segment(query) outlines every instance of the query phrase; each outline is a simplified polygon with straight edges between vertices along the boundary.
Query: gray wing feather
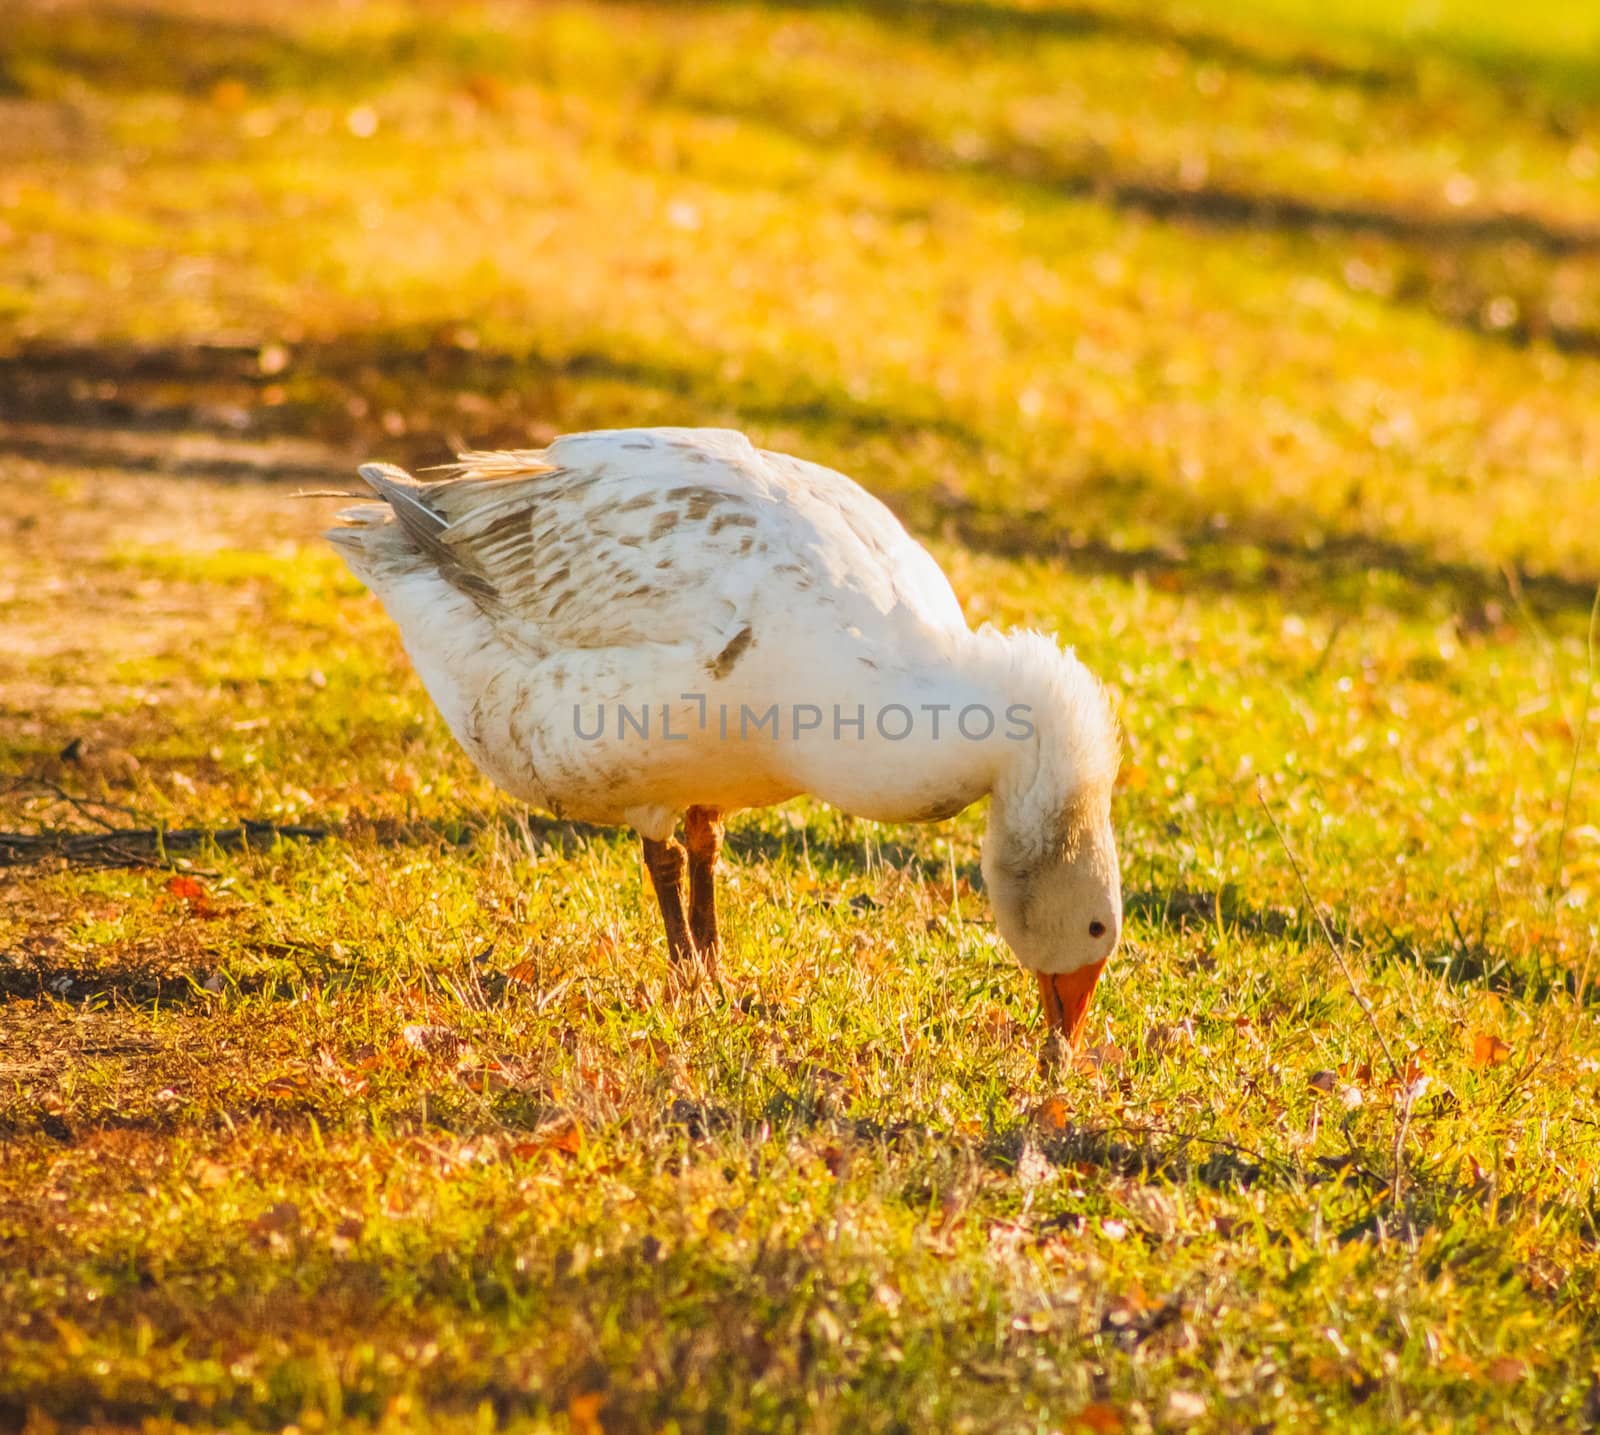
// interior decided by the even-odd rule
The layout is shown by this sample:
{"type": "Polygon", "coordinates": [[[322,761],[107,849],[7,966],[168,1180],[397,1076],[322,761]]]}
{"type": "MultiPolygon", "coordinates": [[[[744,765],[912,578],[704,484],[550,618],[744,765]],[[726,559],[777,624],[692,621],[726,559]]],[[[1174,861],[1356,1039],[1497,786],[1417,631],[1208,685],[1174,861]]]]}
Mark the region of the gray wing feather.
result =
{"type": "Polygon", "coordinates": [[[428,501],[428,485],[420,482],[404,470],[389,464],[370,463],[361,466],[358,472],[387,503],[406,534],[448,580],[476,599],[491,599],[497,595],[484,576],[462,561],[462,556],[444,539],[450,524],[428,501]]]}
{"type": "Polygon", "coordinates": [[[616,447],[585,434],[582,447],[568,439],[546,451],[463,455],[458,478],[426,483],[389,464],[368,464],[359,471],[391,508],[400,528],[417,553],[521,644],[537,649],[606,647],[641,642],[714,641],[737,617],[739,580],[730,572],[730,561],[753,551],[758,524],[743,475],[685,455],[698,447],[652,443],[650,458],[623,465],[616,447]],[[579,461],[568,466],[547,461],[545,454],[579,461]]]}

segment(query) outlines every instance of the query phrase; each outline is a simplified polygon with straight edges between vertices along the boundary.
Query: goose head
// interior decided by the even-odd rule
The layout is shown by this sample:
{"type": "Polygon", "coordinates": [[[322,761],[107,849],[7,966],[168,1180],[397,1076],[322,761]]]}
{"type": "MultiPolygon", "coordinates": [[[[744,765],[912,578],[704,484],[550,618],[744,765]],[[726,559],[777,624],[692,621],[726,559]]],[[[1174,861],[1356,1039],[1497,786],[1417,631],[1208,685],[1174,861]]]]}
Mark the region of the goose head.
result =
{"type": "Polygon", "coordinates": [[[1119,859],[1110,819],[1109,786],[1103,793],[1085,794],[1062,809],[1054,833],[1046,834],[1044,842],[1015,842],[1005,826],[992,824],[984,849],[983,870],[998,930],[1024,967],[1036,977],[1048,1025],[1059,1038],[1075,1046],[1082,1031],[1097,982],[1121,937],[1122,913],[1119,859]]]}
{"type": "Polygon", "coordinates": [[[1057,1039],[1075,1045],[1083,1029],[1096,983],[1120,940],[1123,916],[1118,852],[1111,821],[1111,797],[1120,760],[1120,736],[1105,690],[1071,651],[1036,633],[1014,633],[989,639],[1004,651],[1008,695],[1025,698],[1031,731],[1027,741],[1008,745],[993,788],[982,866],[999,933],[1038,982],[1047,1022],[1057,1039]]]}

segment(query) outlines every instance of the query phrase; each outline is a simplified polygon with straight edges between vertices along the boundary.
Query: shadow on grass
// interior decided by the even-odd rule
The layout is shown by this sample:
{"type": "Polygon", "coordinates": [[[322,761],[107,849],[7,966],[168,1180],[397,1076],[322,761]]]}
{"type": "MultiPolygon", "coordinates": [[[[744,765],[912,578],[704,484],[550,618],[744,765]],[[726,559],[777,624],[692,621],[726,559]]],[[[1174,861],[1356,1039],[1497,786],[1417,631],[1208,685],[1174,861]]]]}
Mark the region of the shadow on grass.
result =
{"type": "MultiPolygon", "coordinates": [[[[1506,575],[1490,567],[1441,558],[1425,546],[1358,532],[1326,533],[1324,517],[1271,502],[1232,516],[1220,532],[1205,513],[1194,512],[1174,542],[1160,547],[1118,547],[1069,529],[1051,512],[1014,513],[961,498],[918,492],[892,505],[912,528],[939,533],[977,552],[1008,559],[1041,558],[1058,560],[1074,571],[1131,579],[1138,576],[1170,590],[1220,593],[1291,592],[1298,603],[1325,610],[1355,611],[1373,599],[1399,611],[1424,609],[1431,598],[1443,598],[1459,611],[1477,610],[1490,600],[1508,600],[1506,575]],[[1319,535],[1313,544],[1291,536],[1296,530],[1319,535]]],[[[1584,612],[1591,606],[1600,573],[1580,577],[1533,572],[1517,576],[1523,597],[1535,612],[1584,612]]],[[[1183,504],[1182,494],[1171,494],[1174,509],[1183,504]]]]}
{"type": "Polygon", "coordinates": [[[1583,982],[1583,973],[1575,968],[1542,966],[1532,971],[1525,971],[1491,948],[1482,937],[1469,938],[1458,929],[1448,936],[1404,937],[1385,931],[1382,940],[1367,944],[1370,959],[1380,965],[1418,966],[1449,986],[1464,988],[1480,988],[1531,1003],[1543,1003],[1558,995],[1577,1000],[1585,1010],[1600,1008],[1600,981],[1583,982]]]}
{"type": "MultiPolygon", "coordinates": [[[[852,448],[886,442],[903,444],[921,470],[975,464],[987,447],[984,434],[936,408],[874,406],[788,373],[728,379],[711,364],[677,366],[592,351],[563,356],[482,350],[434,332],[356,334],[281,350],[266,363],[256,347],[200,344],[167,346],[30,344],[0,358],[0,449],[59,463],[108,463],[147,471],[329,479],[336,455],[232,451],[245,431],[268,439],[311,436],[342,451],[365,444],[410,465],[437,463],[464,427],[476,445],[513,447],[545,442],[564,428],[668,422],[753,426],[814,436],[820,458],[849,466],[852,448]],[[217,453],[162,446],[161,435],[215,434],[217,453]],[[927,462],[928,443],[945,445],[949,453],[927,462]],[[385,421],[400,414],[401,434],[385,421]]],[[[909,481],[883,496],[910,526],[1003,558],[1056,558],[1078,572],[1144,578],[1176,589],[1217,592],[1291,591],[1310,607],[1349,611],[1375,600],[1404,609],[1440,596],[1462,610],[1505,597],[1505,579],[1491,568],[1441,559],[1424,546],[1357,532],[1333,532],[1308,545],[1295,532],[1322,533],[1327,519],[1264,500],[1216,527],[1210,512],[1183,512],[1184,499],[1151,474],[1108,474],[1026,512],[972,498],[950,484],[909,481]],[[1179,536],[1166,546],[1125,549],[1081,535],[1096,498],[1107,513],[1158,502],[1179,536]]],[[[1597,578],[1530,573],[1522,578],[1523,594],[1537,611],[1586,609],[1597,578]]]]}
{"type": "MultiPolygon", "coordinates": [[[[489,25],[421,19],[382,33],[349,38],[295,35],[268,24],[177,14],[145,5],[100,5],[49,17],[48,25],[26,13],[0,46],[0,94],[27,95],[40,89],[39,66],[65,72],[100,89],[115,92],[163,90],[201,94],[228,80],[267,90],[344,88],[354,82],[374,82],[417,67],[515,75],[537,35],[525,42],[489,25]]],[[[1155,16],[1102,11],[1086,5],[1024,8],[976,3],[870,0],[860,5],[833,0],[778,0],[761,8],[778,12],[835,12],[870,20],[886,32],[912,31],[936,41],[993,45],[1105,39],[1177,49],[1192,59],[1272,77],[1291,77],[1369,89],[1412,87],[1416,79],[1411,66],[1351,62],[1298,44],[1271,50],[1219,32],[1185,26],[1155,16]]]]}
{"type": "Polygon", "coordinates": [[[381,34],[311,39],[267,23],[180,13],[151,5],[98,3],[68,8],[23,6],[0,34],[0,94],[52,96],[64,77],[112,93],[168,91],[203,97],[224,82],[275,92],[338,90],[346,95],[352,86],[375,84],[421,66],[497,72],[512,68],[504,36],[486,25],[475,28],[422,20],[381,34]]]}
{"type": "Polygon", "coordinates": [[[281,840],[318,840],[331,836],[331,828],[243,820],[235,826],[215,828],[115,828],[98,831],[44,827],[26,832],[0,832],[0,868],[56,861],[75,867],[116,868],[171,864],[173,858],[207,851],[238,852],[271,847],[281,840]]]}
{"type": "MultiPolygon", "coordinates": [[[[539,33],[520,35],[454,15],[417,21],[390,31],[345,37],[296,35],[261,23],[219,20],[130,5],[33,14],[25,10],[0,44],[0,94],[30,94],[40,72],[62,74],[109,91],[170,90],[203,96],[227,81],[277,92],[379,83],[420,68],[458,73],[460,84],[487,72],[521,78],[540,77],[539,33]]],[[[1108,169],[1105,157],[1087,149],[1076,156],[1008,138],[974,159],[957,156],[931,133],[897,116],[881,112],[832,136],[874,149],[901,167],[1003,179],[1161,219],[1216,227],[1360,233],[1432,247],[1516,242],[1551,256],[1600,251],[1600,229],[1561,225],[1526,213],[1459,213],[1403,209],[1211,184],[1180,186],[1108,169]]],[[[836,0],[780,0],[772,9],[869,15],[887,32],[909,28],[961,44],[1034,43],[1041,39],[1107,38],[1176,48],[1195,59],[1269,74],[1371,88],[1415,86],[1415,64],[1353,65],[1304,48],[1275,53],[1232,37],[1144,14],[1106,12],[1084,5],[1034,9],[951,0],[870,0],[863,6],[836,0]]],[[[777,92],[739,103],[689,90],[670,72],[640,82],[666,91],[653,95],[698,111],[761,121],[811,146],[819,143],[815,130],[777,92]]],[[[1487,71],[1494,84],[1528,89],[1528,67],[1509,68],[1487,71]]]]}
{"type": "Polygon", "coordinates": [[[933,175],[959,175],[1010,186],[1022,185],[1049,197],[1091,200],[1121,211],[1157,220],[1222,230],[1257,230],[1291,234],[1353,234],[1398,241],[1426,251],[1516,243],[1548,257],[1600,253],[1600,227],[1565,224],[1524,211],[1457,211],[1324,198],[1308,192],[1276,192],[1220,183],[1177,184],[1158,176],[1117,169],[1106,154],[1088,142],[1051,147],[1009,136],[982,137],[975,153],[956,153],[942,136],[904,115],[880,110],[855,120],[838,120],[822,138],[809,111],[794,105],[781,92],[751,93],[736,101],[692,88],[671,74],[663,81],[664,99],[696,113],[760,123],[804,145],[831,149],[849,146],[869,150],[899,169],[933,175]]]}
{"type": "MultiPolygon", "coordinates": [[[[1421,967],[1447,985],[1464,988],[1479,987],[1522,1000],[1543,1002],[1558,994],[1581,999],[1585,1007],[1600,1007],[1600,982],[1580,991],[1580,972],[1570,968],[1524,971],[1490,948],[1481,934],[1472,940],[1457,928],[1451,936],[1405,939],[1385,929],[1380,936],[1358,930],[1334,912],[1325,914],[1334,938],[1347,950],[1378,966],[1399,963],[1421,967]]],[[[1230,886],[1214,891],[1154,887],[1124,892],[1124,910],[1130,918],[1158,931],[1181,932],[1188,928],[1221,929],[1250,936],[1288,939],[1303,947],[1325,945],[1327,937],[1318,918],[1301,908],[1260,908],[1241,902],[1237,890],[1230,886]]]]}
{"type": "Polygon", "coordinates": [[[0,968],[0,1001],[51,999],[78,1005],[117,1003],[143,1007],[168,1006],[187,1003],[202,994],[191,976],[156,972],[140,966],[83,968],[57,965],[43,961],[12,958],[13,964],[0,968]]]}
{"type": "MultiPolygon", "coordinates": [[[[40,89],[40,69],[62,71],[104,90],[205,92],[229,80],[268,90],[319,89],[376,81],[417,69],[525,75],[541,44],[536,28],[523,36],[471,13],[414,16],[384,32],[350,35],[292,33],[266,22],[179,14],[146,4],[101,4],[31,15],[26,7],[0,43],[0,94],[27,95],[40,89]]],[[[913,31],[926,39],[971,48],[1106,40],[1179,52],[1192,61],[1271,78],[1298,79],[1371,91],[1414,92],[1420,84],[1416,47],[1391,43],[1388,54],[1378,58],[1379,41],[1364,43],[1357,59],[1284,27],[1260,26],[1260,39],[1167,16],[1087,4],[1015,5],[964,0],[767,0],[756,8],[781,14],[833,13],[870,21],[888,36],[913,31]]],[[[1535,104],[1543,88],[1555,91],[1547,100],[1593,92],[1594,59],[1578,54],[1559,62],[1514,51],[1493,57],[1433,35],[1427,49],[1477,73],[1483,79],[1535,104]]]]}
{"type": "MultiPolygon", "coordinates": [[[[793,373],[728,380],[715,363],[675,366],[593,349],[560,355],[480,349],[474,339],[428,330],[398,330],[296,344],[264,366],[259,347],[199,343],[176,345],[30,343],[0,358],[0,409],[10,421],[70,425],[89,431],[117,428],[154,432],[220,430],[228,434],[306,435],[339,442],[368,441],[413,462],[439,462],[444,436],[470,426],[478,444],[514,446],[549,441],[561,428],[552,422],[572,406],[571,386],[616,385],[648,395],[653,421],[749,422],[775,426],[824,426],[857,441],[905,432],[935,435],[975,454],[983,449],[982,435],[932,406],[912,411],[858,400],[793,373]],[[382,421],[392,413],[405,420],[400,434],[382,421]]],[[[607,420],[619,426],[642,421],[621,412],[607,420]]]]}
{"type": "Polygon", "coordinates": [[[248,821],[223,826],[202,828],[117,827],[89,832],[80,827],[37,826],[28,831],[0,832],[0,868],[56,864],[80,868],[168,867],[177,861],[211,853],[269,852],[283,842],[366,841],[382,846],[429,846],[442,851],[467,847],[487,832],[497,831],[502,839],[530,841],[537,851],[552,848],[568,855],[586,840],[624,840],[624,831],[528,813],[490,819],[472,815],[426,821],[356,819],[340,827],[248,821]]]}
{"type": "MultiPolygon", "coordinates": [[[[762,8],[800,13],[827,12],[869,16],[885,29],[915,29],[928,36],[968,44],[1065,42],[1103,39],[1182,52],[1189,59],[1270,78],[1304,79],[1373,91],[1415,92],[1423,82],[1417,57],[1445,58],[1541,110],[1561,101],[1593,95],[1600,67],[1592,56],[1576,53],[1558,60],[1515,50],[1496,56],[1429,34],[1424,43],[1391,40],[1387,56],[1356,59],[1334,53],[1285,28],[1261,22],[1262,42],[1254,43],[1240,34],[1202,27],[1187,19],[1138,10],[1113,10],[1082,3],[1023,6],[984,3],[980,0],[763,0],[762,8]]],[[[1383,41],[1375,37],[1361,48],[1375,52],[1383,41]]]]}
{"type": "MultiPolygon", "coordinates": [[[[160,966],[129,961],[81,967],[61,960],[53,950],[29,950],[26,941],[20,951],[0,952],[0,1002],[49,1000],[83,1008],[131,1008],[146,1011],[210,1002],[225,993],[232,998],[274,994],[278,987],[286,1000],[295,994],[267,972],[254,972],[229,977],[225,988],[210,989],[201,985],[205,968],[183,969],[168,961],[160,966]]],[[[244,949],[258,956],[305,960],[318,955],[308,949],[270,942],[254,944],[244,949]]]]}

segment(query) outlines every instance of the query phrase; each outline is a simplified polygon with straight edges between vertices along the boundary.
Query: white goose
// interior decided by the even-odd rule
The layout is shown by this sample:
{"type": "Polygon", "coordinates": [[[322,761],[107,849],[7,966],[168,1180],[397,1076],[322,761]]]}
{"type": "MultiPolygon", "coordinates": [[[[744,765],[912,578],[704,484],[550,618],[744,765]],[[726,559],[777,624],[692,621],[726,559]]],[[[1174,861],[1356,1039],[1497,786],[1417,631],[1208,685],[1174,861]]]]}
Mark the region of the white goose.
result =
{"type": "Polygon", "coordinates": [[[1076,657],[1038,633],[970,629],[945,575],[884,506],[847,477],[806,461],[757,449],[737,431],[659,428],[570,434],[540,451],[463,454],[455,479],[426,483],[385,464],[360,469],[384,502],[347,509],[327,536],[400,627],[409,656],[452,731],[481,769],[509,794],[559,815],[638,830],[674,960],[714,963],[719,947],[713,888],[725,813],[809,794],[863,818],[897,822],[942,820],[988,794],[992,803],[981,863],[1000,933],[1038,980],[1049,1026],[1074,1042],[1122,921],[1119,868],[1109,809],[1120,744],[1102,688],[1076,657]],[[673,835],[683,814],[688,854],[673,835]]]}

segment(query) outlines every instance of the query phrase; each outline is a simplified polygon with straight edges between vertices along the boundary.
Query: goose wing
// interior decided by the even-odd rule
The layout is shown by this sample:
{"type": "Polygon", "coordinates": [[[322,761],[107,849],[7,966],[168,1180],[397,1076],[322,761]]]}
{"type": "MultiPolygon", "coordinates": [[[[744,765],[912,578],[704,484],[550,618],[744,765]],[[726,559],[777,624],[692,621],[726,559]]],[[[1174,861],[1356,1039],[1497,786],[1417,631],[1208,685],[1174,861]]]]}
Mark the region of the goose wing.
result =
{"type": "Polygon", "coordinates": [[[899,621],[940,628],[964,623],[959,606],[937,565],[879,502],[842,475],[786,456],[759,452],[737,431],[644,428],[569,435],[541,450],[464,454],[453,479],[425,483],[389,465],[366,465],[360,472],[388,504],[389,514],[374,506],[344,515],[359,527],[392,520],[416,554],[478,603],[498,625],[534,651],[688,642],[714,654],[739,634],[758,595],[780,581],[807,595],[818,612],[845,628],[891,630],[899,621]]]}

